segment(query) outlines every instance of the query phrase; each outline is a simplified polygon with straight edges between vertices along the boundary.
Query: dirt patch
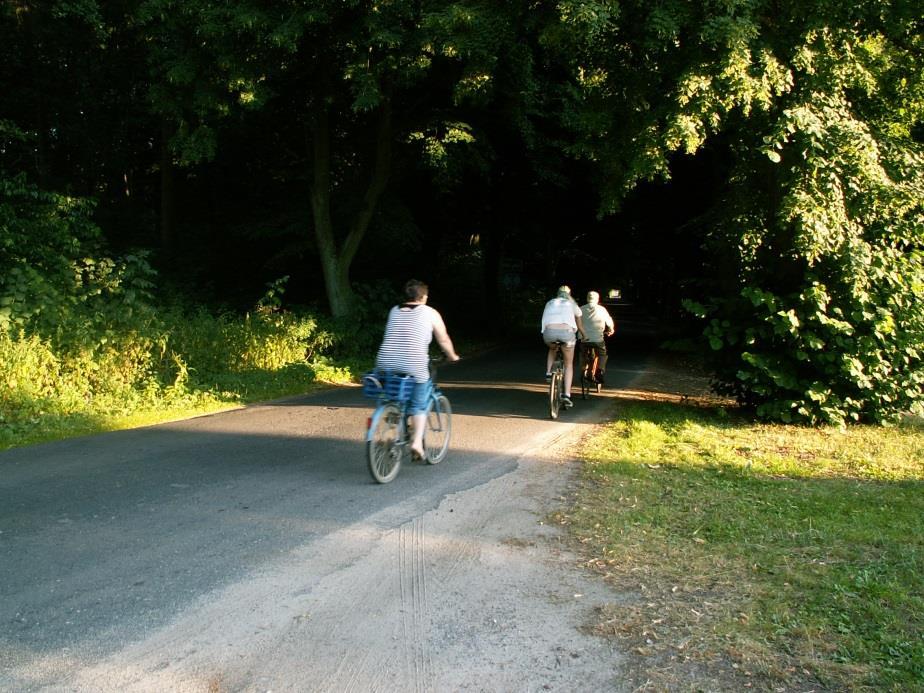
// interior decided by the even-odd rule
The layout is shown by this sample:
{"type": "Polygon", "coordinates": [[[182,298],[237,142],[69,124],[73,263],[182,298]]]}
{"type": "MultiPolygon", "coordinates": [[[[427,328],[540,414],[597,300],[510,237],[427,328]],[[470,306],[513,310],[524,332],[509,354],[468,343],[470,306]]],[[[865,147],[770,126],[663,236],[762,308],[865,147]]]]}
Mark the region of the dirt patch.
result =
{"type": "Polygon", "coordinates": [[[733,399],[714,394],[710,389],[711,376],[698,358],[689,354],[670,352],[658,352],[649,358],[645,370],[632,380],[627,387],[614,389],[613,393],[617,399],[636,400],[665,401],[707,407],[719,406],[729,408],[738,406],[733,399]]]}

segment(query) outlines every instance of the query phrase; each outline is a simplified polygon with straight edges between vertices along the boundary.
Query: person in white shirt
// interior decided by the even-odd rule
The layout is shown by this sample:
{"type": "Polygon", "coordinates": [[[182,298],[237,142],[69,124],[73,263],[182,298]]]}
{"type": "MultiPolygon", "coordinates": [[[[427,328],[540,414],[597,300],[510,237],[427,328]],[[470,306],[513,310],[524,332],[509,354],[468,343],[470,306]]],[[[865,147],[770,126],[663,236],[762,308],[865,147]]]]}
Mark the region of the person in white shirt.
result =
{"type": "Polygon", "coordinates": [[[577,333],[583,334],[582,313],[576,302],[572,299],[570,288],[564,284],[557,290],[557,296],[546,303],[542,316],[541,329],[544,342],[549,346],[547,358],[546,379],[550,378],[557,349],[554,343],[558,341],[564,343],[562,347],[564,366],[564,394],[562,402],[566,409],[572,407],[571,392],[573,377],[573,359],[577,333]]]}
{"type": "Polygon", "coordinates": [[[595,291],[589,291],[587,295],[587,303],[581,307],[585,338],[584,342],[597,348],[599,361],[598,368],[598,380],[602,385],[608,357],[604,338],[613,334],[615,327],[613,319],[605,307],[599,304],[599,293],[595,291]]]}

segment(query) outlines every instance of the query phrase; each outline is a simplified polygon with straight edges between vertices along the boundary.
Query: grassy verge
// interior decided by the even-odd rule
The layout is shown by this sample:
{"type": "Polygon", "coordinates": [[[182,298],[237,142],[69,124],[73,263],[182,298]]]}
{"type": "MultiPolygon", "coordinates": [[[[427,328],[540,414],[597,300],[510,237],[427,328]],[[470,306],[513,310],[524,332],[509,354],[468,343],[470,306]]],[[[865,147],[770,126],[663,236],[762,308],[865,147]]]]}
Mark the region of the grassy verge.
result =
{"type": "Polygon", "coordinates": [[[857,427],[843,430],[760,425],[714,408],[654,400],[619,403],[618,418],[585,443],[583,454],[587,461],[578,504],[564,517],[584,546],[590,563],[626,594],[625,602],[609,606],[600,613],[596,631],[624,638],[629,648],[629,679],[642,690],[924,690],[924,430],[913,424],[896,428],[857,427]]]}
{"type": "Polygon", "coordinates": [[[290,364],[278,370],[250,370],[246,372],[228,373],[216,378],[213,384],[158,392],[154,397],[102,397],[89,399],[84,406],[63,408],[53,399],[31,403],[24,416],[20,410],[13,415],[0,413],[0,450],[85,435],[157,424],[237,408],[253,403],[303,394],[352,381],[363,366],[355,364],[340,367],[326,366],[320,369],[306,364],[290,364]]]}
{"type": "MultiPolygon", "coordinates": [[[[322,358],[312,362],[289,363],[277,368],[253,368],[215,372],[208,382],[187,383],[183,387],[157,388],[147,393],[130,388],[123,388],[114,393],[79,393],[64,404],[61,397],[50,396],[17,402],[18,406],[0,407],[0,450],[79,436],[156,424],[237,408],[248,404],[304,394],[357,381],[359,375],[371,368],[374,360],[374,351],[361,356],[355,355],[338,363],[322,358]]],[[[475,338],[462,337],[456,347],[463,355],[470,356],[491,347],[493,343],[475,338]]]]}

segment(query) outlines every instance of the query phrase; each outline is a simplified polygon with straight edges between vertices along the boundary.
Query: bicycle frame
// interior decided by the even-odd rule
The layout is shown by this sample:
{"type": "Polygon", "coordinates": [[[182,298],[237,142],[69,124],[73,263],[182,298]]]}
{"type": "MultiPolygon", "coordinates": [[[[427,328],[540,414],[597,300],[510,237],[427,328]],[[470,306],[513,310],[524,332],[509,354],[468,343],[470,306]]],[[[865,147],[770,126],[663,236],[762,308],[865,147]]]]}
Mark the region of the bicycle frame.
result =
{"type": "MultiPolygon", "coordinates": [[[[387,404],[391,404],[400,409],[403,419],[405,429],[407,428],[406,423],[407,417],[412,415],[409,413],[410,401],[399,402],[382,395],[378,401],[372,415],[367,419],[367,431],[366,440],[369,441],[374,425],[380,417],[387,404]]],[[[432,403],[435,409],[440,412],[439,403],[439,397],[443,394],[436,384],[430,381],[426,397],[428,405],[432,403]]]]}
{"type": "Polygon", "coordinates": [[[551,371],[551,379],[549,385],[549,408],[550,418],[557,419],[560,411],[564,376],[564,355],[562,342],[555,342],[556,352],[551,371]]]}
{"type": "Polygon", "coordinates": [[[592,387],[599,393],[602,387],[598,381],[597,375],[599,371],[600,355],[600,348],[594,343],[582,342],[581,347],[581,384],[582,398],[586,399],[592,387]]]}
{"type": "Polygon", "coordinates": [[[382,398],[376,406],[376,408],[367,420],[367,425],[366,442],[371,441],[377,424],[381,418],[386,412],[388,405],[393,405],[400,410],[399,435],[395,445],[403,445],[408,443],[408,436],[407,417],[409,416],[407,403],[396,402],[386,398],[382,398]]]}
{"type": "Polygon", "coordinates": [[[599,365],[599,348],[594,343],[582,343],[582,361],[584,369],[592,376],[596,373],[599,365]],[[588,364],[590,368],[588,371],[588,364]]]}
{"type": "MultiPolygon", "coordinates": [[[[388,483],[396,477],[403,461],[410,451],[411,429],[410,399],[401,402],[388,394],[389,388],[383,388],[375,376],[366,376],[372,378],[373,390],[380,388],[375,410],[367,420],[366,445],[370,473],[378,483],[388,483]]],[[[442,461],[447,454],[451,433],[451,406],[449,400],[442,393],[435,381],[435,374],[432,369],[426,395],[424,439],[425,461],[432,466],[442,461]]]]}

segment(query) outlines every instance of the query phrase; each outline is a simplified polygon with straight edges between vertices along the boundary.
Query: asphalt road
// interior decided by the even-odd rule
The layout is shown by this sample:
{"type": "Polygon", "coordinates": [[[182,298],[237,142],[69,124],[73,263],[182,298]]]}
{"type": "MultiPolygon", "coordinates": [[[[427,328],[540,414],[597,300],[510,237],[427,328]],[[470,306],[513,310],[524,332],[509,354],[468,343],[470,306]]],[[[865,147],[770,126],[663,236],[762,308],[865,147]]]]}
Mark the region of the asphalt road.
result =
{"type": "MultiPolygon", "coordinates": [[[[543,355],[535,346],[498,350],[442,368],[439,379],[455,410],[450,456],[440,465],[405,464],[396,480],[385,486],[373,483],[365,465],[363,436],[371,405],[354,386],[173,423],[0,452],[0,690],[84,690],[78,672],[156,634],[217,594],[271,573],[280,564],[337,542],[347,529],[361,527],[380,538],[407,527],[440,507],[444,500],[488,485],[514,473],[527,457],[575,436],[575,424],[596,421],[608,407],[605,396],[580,401],[557,421],[549,420],[544,396],[543,355]]],[[[639,356],[614,354],[608,374],[609,386],[625,384],[641,369],[639,356]]],[[[306,579],[303,593],[324,579],[321,573],[306,579]]],[[[231,689],[260,690],[238,677],[231,689]]],[[[132,680],[144,690],[144,673],[132,680]]],[[[359,558],[344,558],[343,566],[359,558]]]]}

